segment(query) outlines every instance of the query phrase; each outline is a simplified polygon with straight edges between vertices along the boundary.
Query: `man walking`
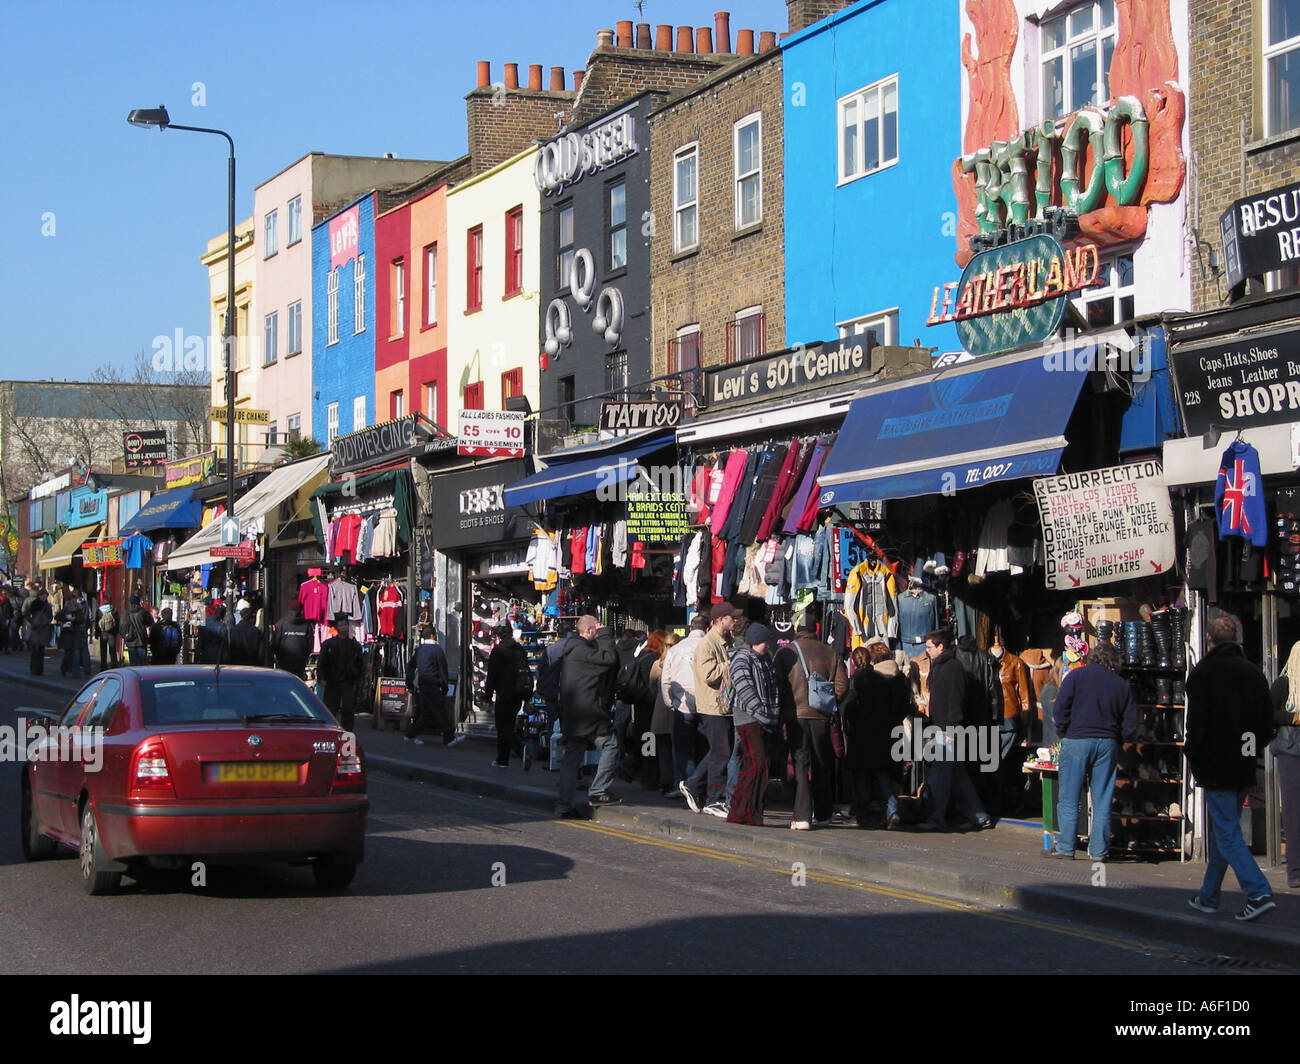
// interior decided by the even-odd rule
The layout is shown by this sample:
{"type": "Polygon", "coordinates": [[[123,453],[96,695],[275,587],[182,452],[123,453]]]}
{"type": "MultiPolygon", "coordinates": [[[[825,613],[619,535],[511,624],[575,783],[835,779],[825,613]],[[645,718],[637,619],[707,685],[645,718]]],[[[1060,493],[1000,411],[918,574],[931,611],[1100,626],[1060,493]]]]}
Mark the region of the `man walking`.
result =
{"type": "Polygon", "coordinates": [[[961,726],[966,713],[967,675],[958,659],[948,630],[936,630],[926,636],[925,648],[930,664],[928,684],[930,723],[942,730],[943,740],[938,759],[926,762],[926,771],[930,794],[931,808],[929,818],[916,826],[919,831],[947,831],[947,810],[950,798],[955,796],[965,827],[981,830],[991,826],[991,819],[981,806],[965,765],[956,765],[956,729],[961,726]]]}
{"type": "MultiPolygon", "coordinates": [[[[546,743],[551,744],[554,739],[554,725],[560,714],[560,702],[563,655],[568,644],[573,637],[573,631],[570,622],[561,622],[557,639],[544,650],[538,665],[536,693],[544,702],[546,717],[546,743]]],[[[549,767],[552,771],[558,769],[560,754],[558,741],[554,750],[550,750],[549,767]]]]}
{"type": "Polygon", "coordinates": [[[161,612],[158,621],[151,627],[149,638],[151,659],[154,665],[175,665],[181,652],[183,641],[182,631],[173,618],[173,613],[171,607],[164,607],[161,612]]]}
{"type": "Polygon", "coordinates": [[[421,735],[425,730],[441,732],[444,746],[450,745],[455,739],[454,723],[448,719],[445,709],[449,672],[445,652],[437,643],[435,629],[429,624],[420,627],[420,641],[408,662],[406,673],[406,688],[413,693],[414,711],[405,733],[406,741],[424,745],[421,735]]]}
{"type": "Polygon", "coordinates": [[[126,651],[128,664],[134,666],[147,664],[147,643],[151,620],[149,613],[142,607],[140,596],[132,595],[130,599],[130,605],[124,618],[121,623],[121,633],[126,651]]]}
{"type": "Polygon", "coordinates": [[[723,715],[717,704],[718,694],[727,677],[732,633],[740,611],[726,601],[713,604],[710,614],[710,629],[696,647],[693,662],[695,705],[709,749],[692,774],[680,784],[679,789],[693,812],[705,812],[722,818],[726,817],[726,770],[731,752],[731,719],[723,715]]]}
{"type": "Polygon", "coordinates": [[[64,627],[65,650],[61,668],[61,675],[76,677],[80,675],[89,675],[91,671],[88,656],[88,639],[89,619],[88,606],[79,589],[72,589],[66,597],[64,606],[55,617],[64,627]]]}
{"type": "Polygon", "coordinates": [[[265,635],[254,622],[255,610],[247,605],[241,612],[239,621],[232,630],[230,647],[231,663],[235,665],[262,666],[265,661],[265,635]]]}
{"type": "Polygon", "coordinates": [[[600,627],[596,616],[584,615],[578,619],[576,636],[568,641],[563,656],[560,700],[563,752],[558,781],[556,816],[568,819],[583,819],[586,815],[573,804],[577,777],[587,750],[594,748],[600,751],[600,762],[588,793],[592,806],[617,804],[623,800],[609,790],[614,778],[618,747],[613,731],[612,706],[619,659],[612,634],[608,628],[600,627]]]}
{"type": "Polygon", "coordinates": [[[1189,674],[1186,683],[1186,739],[1184,751],[1195,780],[1204,791],[1208,858],[1202,888],[1188,903],[1199,912],[1214,913],[1219,908],[1221,884],[1230,865],[1247,899],[1236,920],[1251,922],[1274,908],[1270,885],[1258,867],[1241,833],[1240,818],[1243,801],[1256,780],[1256,762],[1273,734],[1270,688],[1261,670],[1247,659],[1237,639],[1237,618],[1225,614],[1209,622],[1207,633],[1209,648],[1204,658],[1189,674]]]}
{"type": "Polygon", "coordinates": [[[353,729],[356,689],[364,670],[364,659],[361,645],[350,635],[350,615],[340,611],[333,617],[337,635],[325,641],[322,645],[319,658],[318,675],[324,686],[323,702],[347,731],[353,729]]]}
{"type": "Polygon", "coordinates": [[[1087,850],[1091,861],[1105,861],[1108,852],[1112,803],[1121,741],[1132,741],[1140,720],[1131,685],[1116,673],[1120,666],[1119,652],[1112,644],[1099,641],[1092,649],[1085,664],[1065,676],[1054,705],[1053,718],[1061,744],[1059,759],[1058,833],[1053,848],[1043,852],[1046,857],[1074,860],[1080,804],[1086,776],[1091,784],[1092,816],[1087,850]]]}
{"type": "Polygon", "coordinates": [[[531,697],[533,685],[529,661],[523,648],[514,638],[513,628],[507,623],[498,627],[495,632],[498,642],[489,655],[486,668],[485,689],[488,696],[494,698],[494,720],[497,739],[497,755],[491,767],[503,769],[508,767],[510,755],[515,743],[515,718],[525,697],[531,697]]]}
{"type": "Polygon", "coordinates": [[[30,653],[30,673],[37,676],[44,675],[44,657],[45,649],[49,643],[54,622],[54,612],[48,598],[48,594],[42,587],[28,601],[24,614],[28,627],[27,643],[30,653]]]}
{"type": "Polygon", "coordinates": [[[270,649],[274,658],[274,666],[278,669],[289,672],[301,679],[305,679],[306,667],[311,650],[312,625],[306,620],[302,603],[296,603],[291,613],[276,624],[270,649]]]}
{"type": "Polygon", "coordinates": [[[668,650],[664,657],[661,671],[660,684],[664,702],[673,713],[672,742],[674,776],[677,789],[664,797],[681,796],[680,785],[696,768],[696,746],[700,733],[699,717],[696,710],[694,670],[694,656],[710,625],[708,617],[698,613],[692,620],[687,637],[668,650]]]}

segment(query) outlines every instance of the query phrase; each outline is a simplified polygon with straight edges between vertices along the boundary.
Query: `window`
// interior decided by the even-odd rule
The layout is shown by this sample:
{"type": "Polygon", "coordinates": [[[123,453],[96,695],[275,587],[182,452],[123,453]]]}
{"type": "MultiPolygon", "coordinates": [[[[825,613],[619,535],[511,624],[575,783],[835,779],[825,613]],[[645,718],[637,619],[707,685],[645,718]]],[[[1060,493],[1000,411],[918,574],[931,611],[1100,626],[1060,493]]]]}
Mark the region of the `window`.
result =
{"type": "Polygon", "coordinates": [[[730,363],[744,360],[764,354],[766,350],[765,329],[765,318],[761,306],[754,306],[738,311],[735,315],[734,320],[728,323],[726,342],[726,362],[730,363]]]}
{"type": "Polygon", "coordinates": [[[1102,260],[1097,285],[1086,289],[1075,302],[1076,307],[1087,321],[1089,328],[1099,328],[1130,320],[1134,317],[1135,306],[1134,291],[1134,263],[1132,253],[1113,256],[1102,260]]]}
{"type": "Polygon", "coordinates": [[[467,312],[479,310],[482,306],[482,285],[483,263],[482,259],[483,243],[483,230],[481,225],[467,231],[467,312]]]}
{"type": "Polygon", "coordinates": [[[291,246],[299,242],[302,238],[302,205],[301,196],[297,196],[288,202],[288,216],[287,221],[288,229],[286,246],[291,246]]]}
{"type": "Polygon", "coordinates": [[[685,413],[692,413],[696,406],[696,397],[700,392],[700,373],[702,338],[698,323],[679,328],[676,337],[669,341],[668,358],[668,374],[680,374],[675,385],[670,383],[669,388],[676,386],[681,389],[685,413]]]}
{"type": "Polygon", "coordinates": [[[366,400],[364,396],[356,396],[353,402],[353,422],[352,431],[355,432],[367,427],[366,422],[366,400]]]}
{"type": "Polygon", "coordinates": [[[1300,127],[1300,0],[1265,0],[1264,37],[1265,135],[1274,135],[1300,127]]]}
{"type": "Polygon", "coordinates": [[[698,244],[698,145],[691,145],[678,151],[674,157],[673,197],[674,211],[674,251],[683,251],[695,248],[698,244]]]}
{"type": "Polygon", "coordinates": [[[265,446],[269,447],[277,444],[277,423],[273,421],[268,423],[265,435],[265,446]]]}
{"type": "Polygon", "coordinates": [[[841,99],[839,103],[839,173],[841,182],[847,182],[890,166],[898,161],[898,76],[894,75],[841,99]]]}
{"type": "Polygon", "coordinates": [[[505,409],[506,400],[512,397],[523,395],[523,367],[517,367],[501,373],[501,391],[502,409],[505,409]]]}
{"type": "Polygon", "coordinates": [[[558,249],[556,286],[559,290],[568,287],[570,272],[574,256],[574,209],[571,202],[560,206],[557,211],[557,245],[558,249]]]}
{"type": "Polygon", "coordinates": [[[438,289],[437,270],[438,263],[437,244],[431,244],[424,249],[425,291],[424,321],[426,326],[435,324],[437,320],[437,293],[438,289]]]}
{"type": "Polygon", "coordinates": [[[339,272],[337,268],[330,272],[327,283],[327,327],[328,333],[327,344],[334,344],[338,342],[339,294],[339,272]]]}
{"type": "Polygon", "coordinates": [[[522,206],[517,206],[506,214],[505,237],[505,298],[522,293],[523,253],[523,213],[522,206]]]}
{"type": "Polygon", "coordinates": [[[575,377],[571,375],[559,378],[557,382],[557,404],[561,415],[571,427],[576,421],[576,396],[575,377]]]}
{"type": "Polygon", "coordinates": [[[735,227],[739,229],[759,223],[762,219],[761,150],[761,115],[755,114],[743,119],[734,126],[735,227]]]}
{"type": "Polygon", "coordinates": [[[327,445],[332,443],[339,436],[339,404],[335,402],[327,405],[327,445]]]}
{"type": "Polygon", "coordinates": [[[390,411],[389,415],[390,419],[395,419],[403,417],[405,413],[405,402],[404,391],[399,389],[390,393],[390,411]]]}
{"type": "Polygon", "coordinates": [[[365,308],[365,293],[366,271],[365,256],[358,254],[355,260],[354,271],[354,333],[364,332],[366,319],[365,308]]]}
{"type": "Polygon", "coordinates": [[[465,386],[462,397],[462,410],[484,410],[484,385],[482,380],[465,386]]]}
{"type": "Polygon", "coordinates": [[[868,333],[874,334],[874,345],[896,345],[898,341],[898,308],[867,315],[837,323],[840,340],[868,333]]]}
{"type": "Polygon", "coordinates": [[[289,304],[287,315],[287,326],[288,330],[287,343],[287,356],[299,355],[302,350],[302,304],[300,300],[289,304]]]}
{"type": "Polygon", "coordinates": [[[298,412],[288,416],[286,420],[287,428],[287,442],[295,442],[301,438],[301,416],[298,412]]]}
{"type": "Polygon", "coordinates": [[[436,382],[428,382],[423,385],[424,401],[424,414],[433,421],[438,422],[438,386],[436,382]]]}
{"type": "Polygon", "coordinates": [[[272,312],[264,316],[264,365],[270,365],[276,362],[278,357],[278,312],[272,312]]]}
{"type": "Polygon", "coordinates": [[[1090,104],[1103,104],[1109,99],[1108,72],[1116,41],[1115,0],[1088,0],[1070,11],[1043,22],[1041,26],[1042,117],[1046,119],[1064,116],[1090,104]]]}
{"type": "Polygon", "coordinates": [[[627,392],[629,381],[628,356],[627,351],[619,351],[607,354],[605,368],[606,389],[611,399],[615,398],[625,400],[629,397],[627,392]]]}
{"type": "Polygon", "coordinates": [[[250,343],[250,309],[247,303],[237,306],[236,314],[237,330],[235,339],[236,357],[238,371],[247,371],[250,367],[250,359],[249,355],[250,343]]]}
{"type": "Polygon", "coordinates": [[[627,235],[626,184],[625,180],[619,180],[607,185],[607,208],[609,235],[609,248],[608,271],[613,271],[625,268],[627,264],[627,235]]]}
{"type": "Polygon", "coordinates": [[[265,215],[264,224],[264,258],[270,258],[278,253],[278,210],[273,210],[265,215]]]}
{"type": "Polygon", "coordinates": [[[405,266],[404,259],[397,259],[391,265],[390,277],[391,291],[391,304],[390,313],[391,317],[390,336],[401,336],[405,334],[405,266]]]}

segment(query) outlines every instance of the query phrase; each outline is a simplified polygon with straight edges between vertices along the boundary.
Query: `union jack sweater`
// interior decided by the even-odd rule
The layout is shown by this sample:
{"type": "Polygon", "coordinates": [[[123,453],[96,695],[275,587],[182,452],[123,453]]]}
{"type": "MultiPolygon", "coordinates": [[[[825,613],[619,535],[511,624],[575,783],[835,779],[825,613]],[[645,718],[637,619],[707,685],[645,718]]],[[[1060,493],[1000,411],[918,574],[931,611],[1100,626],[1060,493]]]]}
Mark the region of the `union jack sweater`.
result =
{"type": "Polygon", "coordinates": [[[1222,455],[1215,491],[1215,500],[1219,535],[1247,538],[1254,547],[1263,547],[1267,541],[1267,516],[1258,453],[1250,444],[1238,441],[1229,446],[1222,455]]]}

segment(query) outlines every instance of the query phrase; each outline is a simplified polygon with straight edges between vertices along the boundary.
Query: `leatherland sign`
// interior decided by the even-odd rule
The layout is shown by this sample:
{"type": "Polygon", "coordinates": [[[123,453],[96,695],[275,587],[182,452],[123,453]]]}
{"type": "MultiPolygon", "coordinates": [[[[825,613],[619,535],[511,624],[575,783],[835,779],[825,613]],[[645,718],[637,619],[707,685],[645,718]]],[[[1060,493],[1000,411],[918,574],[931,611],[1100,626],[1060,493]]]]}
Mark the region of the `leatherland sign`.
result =
{"type": "Polygon", "coordinates": [[[1099,259],[1096,245],[1086,244],[1067,250],[1052,236],[1037,235],[978,254],[968,262],[960,281],[935,288],[928,325],[955,322],[961,345],[973,355],[988,355],[1042,342],[1056,333],[1064,315],[1068,293],[1097,284],[1099,273],[1099,259]]]}

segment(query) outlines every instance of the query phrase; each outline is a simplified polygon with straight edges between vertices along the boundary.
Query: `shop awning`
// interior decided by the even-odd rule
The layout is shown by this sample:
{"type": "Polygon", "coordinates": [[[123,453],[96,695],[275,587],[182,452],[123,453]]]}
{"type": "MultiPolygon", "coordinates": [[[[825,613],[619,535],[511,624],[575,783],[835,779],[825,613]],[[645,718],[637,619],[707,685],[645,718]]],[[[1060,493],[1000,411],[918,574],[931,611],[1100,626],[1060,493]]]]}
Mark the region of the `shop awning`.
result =
{"type": "Polygon", "coordinates": [[[939,494],[998,481],[1056,473],[1066,442],[1064,432],[1087,374],[1072,357],[1058,357],[1040,348],[1034,352],[977,359],[930,373],[872,387],[855,399],[819,479],[822,506],[939,494]]]}
{"type": "MultiPolygon", "coordinates": [[[[242,537],[261,531],[267,515],[313,480],[325,474],[329,459],[327,452],[277,468],[235,502],[234,513],[240,524],[242,537]]],[[[192,568],[213,562],[210,549],[221,544],[221,520],[214,520],[170,554],[166,564],[169,570],[192,568]]]]}
{"type": "Polygon", "coordinates": [[[635,476],[638,458],[674,443],[675,436],[658,433],[649,437],[643,436],[603,442],[547,456],[547,468],[531,475],[505,489],[506,506],[515,506],[550,498],[564,497],[595,491],[602,486],[621,485],[635,476]]]}
{"type": "Polygon", "coordinates": [[[122,537],[166,529],[196,529],[201,525],[202,504],[195,500],[193,487],[184,487],[156,494],[118,531],[122,537]]]}
{"type": "Polygon", "coordinates": [[[37,560],[36,565],[39,570],[48,570],[70,565],[77,553],[87,541],[98,539],[103,528],[102,523],[89,526],[85,526],[67,531],[57,540],[37,560]]]}

